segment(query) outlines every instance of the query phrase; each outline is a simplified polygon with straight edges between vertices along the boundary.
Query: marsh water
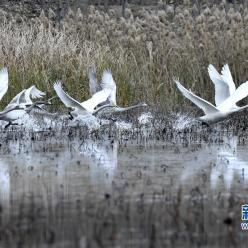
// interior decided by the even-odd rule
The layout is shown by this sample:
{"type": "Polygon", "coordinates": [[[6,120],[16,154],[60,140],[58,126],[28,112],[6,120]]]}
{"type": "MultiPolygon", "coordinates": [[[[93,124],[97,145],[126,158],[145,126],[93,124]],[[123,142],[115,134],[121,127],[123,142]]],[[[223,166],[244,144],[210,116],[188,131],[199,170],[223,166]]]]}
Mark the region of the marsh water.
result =
{"type": "Polygon", "coordinates": [[[248,159],[247,146],[240,137],[229,133],[214,138],[206,142],[192,139],[188,142],[178,142],[153,138],[139,137],[132,138],[125,136],[120,139],[104,134],[101,139],[89,137],[83,138],[78,134],[73,136],[67,135],[54,136],[50,133],[32,134],[28,137],[7,132],[5,141],[1,143],[0,150],[1,157],[0,164],[0,241],[1,247],[235,247],[248,247],[248,231],[241,231],[241,205],[248,202],[248,159]]]}

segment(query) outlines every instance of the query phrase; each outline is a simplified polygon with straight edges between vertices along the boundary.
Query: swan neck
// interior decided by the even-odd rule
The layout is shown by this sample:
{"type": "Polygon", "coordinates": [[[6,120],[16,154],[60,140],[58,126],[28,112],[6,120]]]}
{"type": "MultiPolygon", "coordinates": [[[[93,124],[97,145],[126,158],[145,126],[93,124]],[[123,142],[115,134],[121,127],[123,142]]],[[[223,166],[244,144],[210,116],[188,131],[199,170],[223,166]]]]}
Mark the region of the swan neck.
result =
{"type": "Polygon", "coordinates": [[[114,106],[107,104],[105,105],[104,105],[96,109],[93,113],[94,114],[95,114],[102,110],[102,109],[109,108],[113,108],[114,106]]]}

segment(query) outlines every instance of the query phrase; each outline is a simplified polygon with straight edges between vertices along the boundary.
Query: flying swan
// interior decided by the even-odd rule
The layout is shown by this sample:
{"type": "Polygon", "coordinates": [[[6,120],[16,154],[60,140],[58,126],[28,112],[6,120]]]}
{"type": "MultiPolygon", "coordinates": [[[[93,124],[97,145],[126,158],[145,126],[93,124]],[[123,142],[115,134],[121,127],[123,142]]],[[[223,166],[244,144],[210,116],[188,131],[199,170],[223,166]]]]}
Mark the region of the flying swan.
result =
{"type": "MultiPolygon", "coordinates": [[[[4,127],[6,128],[11,125],[17,125],[12,122],[22,117],[25,113],[29,113],[32,109],[39,106],[39,104],[46,104],[46,102],[39,102],[33,103],[31,99],[32,98],[40,98],[44,96],[46,94],[38,90],[35,86],[31,86],[30,88],[22,90],[20,93],[18,93],[4,109],[4,110],[0,112],[0,120],[3,120],[8,122],[8,124],[4,127]]],[[[0,101],[2,98],[6,93],[8,89],[8,73],[7,68],[2,68],[0,71],[0,101]]]]}
{"type": "Polygon", "coordinates": [[[224,65],[220,75],[215,68],[210,64],[208,68],[209,75],[211,79],[215,86],[215,102],[216,106],[205,100],[201,98],[185,88],[178,80],[174,80],[178,88],[184,96],[194,103],[197,106],[204,111],[204,115],[198,118],[201,121],[205,123],[215,123],[219,121],[223,120],[232,114],[248,108],[248,105],[240,107],[237,106],[236,103],[244,98],[248,95],[248,81],[242,84],[236,89],[232,76],[229,69],[229,65],[224,65]]]}
{"type": "Polygon", "coordinates": [[[116,85],[109,70],[105,70],[103,73],[101,86],[101,90],[98,91],[93,94],[91,98],[81,103],[70,96],[62,89],[61,82],[59,81],[55,82],[54,85],[54,89],[60,99],[64,104],[64,105],[70,109],[69,115],[71,120],[75,117],[79,116],[83,116],[83,117],[96,114],[98,111],[104,108],[108,108],[116,106],[116,97],[115,99],[116,91],[116,85]],[[107,103],[102,106],[97,107],[97,106],[102,103],[107,103]]]}

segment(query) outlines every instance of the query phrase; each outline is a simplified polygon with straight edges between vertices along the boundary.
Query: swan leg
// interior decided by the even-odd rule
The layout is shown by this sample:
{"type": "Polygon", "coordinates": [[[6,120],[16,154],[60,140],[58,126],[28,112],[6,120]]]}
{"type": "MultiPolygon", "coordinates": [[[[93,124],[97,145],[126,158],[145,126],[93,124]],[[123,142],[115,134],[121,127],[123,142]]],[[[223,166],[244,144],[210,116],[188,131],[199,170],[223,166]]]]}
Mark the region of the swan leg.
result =
{"type": "Polygon", "coordinates": [[[111,117],[108,119],[110,120],[114,123],[119,119],[111,117]]]}
{"type": "Polygon", "coordinates": [[[9,121],[7,125],[5,125],[4,129],[6,129],[11,125],[11,121],[10,123],[9,121]]]}
{"type": "Polygon", "coordinates": [[[205,126],[211,128],[209,124],[209,123],[202,121],[202,126],[205,126]]]}
{"type": "Polygon", "coordinates": [[[9,127],[11,125],[18,125],[18,123],[14,123],[10,122],[3,128],[5,129],[9,127]]]}
{"type": "Polygon", "coordinates": [[[73,114],[72,116],[71,112],[69,112],[69,119],[72,120],[74,119],[73,114]]]}
{"type": "Polygon", "coordinates": [[[211,132],[216,133],[219,131],[217,129],[212,126],[210,126],[210,124],[206,122],[202,122],[202,126],[208,128],[206,129],[210,131],[211,132]]]}

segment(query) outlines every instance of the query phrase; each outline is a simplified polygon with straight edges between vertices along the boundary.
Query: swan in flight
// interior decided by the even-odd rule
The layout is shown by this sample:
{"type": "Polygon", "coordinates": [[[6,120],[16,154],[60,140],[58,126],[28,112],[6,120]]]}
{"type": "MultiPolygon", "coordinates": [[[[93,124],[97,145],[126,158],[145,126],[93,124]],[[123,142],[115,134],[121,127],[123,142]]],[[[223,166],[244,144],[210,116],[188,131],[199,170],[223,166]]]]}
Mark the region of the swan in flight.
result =
{"type": "MultiPolygon", "coordinates": [[[[34,108],[40,106],[38,105],[46,102],[38,102],[34,104],[31,99],[31,98],[35,98],[33,99],[44,97],[45,93],[39,90],[34,86],[31,86],[30,88],[22,90],[20,93],[18,93],[4,109],[4,110],[0,112],[0,120],[3,120],[8,122],[8,124],[4,127],[6,128],[11,125],[16,125],[12,122],[22,117],[25,113],[29,112],[34,108]]],[[[7,68],[4,68],[0,70],[0,101],[2,98],[6,93],[8,89],[8,73],[7,68]]]]}
{"type": "Polygon", "coordinates": [[[64,105],[70,109],[69,115],[71,120],[75,117],[80,116],[84,117],[96,114],[98,111],[104,108],[111,107],[115,106],[115,99],[111,97],[112,91],[115,91],[115,84],[113,80],[112,81],[108,81],[109,77],[109,71],[104,71],[103,75],[102,86],[101,84],[102,89],[96,93],[89,99],[88,100],[81,103],[70,96],[62,89],[62,86],[60,81],[55,82],[54,85],[54,89],[60,99],[64,104],[64,105]],[[111,102],[108,104],[96,108],[99,104],[106,101],[107,99],[111,102]]]}
{"type": "MultiPolygon", "coordinates": [[[[104,104],[111,104],[111,102],[115,104],[114,105],[113,108],[109,108],[108,111],[110,111],[112,113],[123,112],[136,108],[142,107],[146,107],[149,106],[145,103],[141,103],[136,105],[125,107],[121,107],[117,106],[116,101],[116,84],[114,83],[115,86],[114,89],[109,96],[106,101],[99,104],[98,107],[104,104]]],[[[98,82],[97,79],[95,66],[93,66],[89,71],[89,83],[90,93],[92,96],[97,93],[101,91],[103,89],[103,85],[98,82]]],[[[109,70],[108,72],[109,72],[106,76],[105,82],[114,82],[112,74],[109,70]]],[[[99,114],[102,109],[101,108],[98,112],[99,114]]],[[[102,81],[103,83],[104,76],[103,74],[103,78],[102,81]]]]}
{"type": "Polygon", "coordinates": [[[31,98],[35,99],[44,97],[45,95],[45,93],[37,89],[36,86],[33,85],[27,89],[22,90],[21,92],[16,95],[6,107],[5,110],[8,109],[10,109],[17,106],[28,107],[32,105],[33,103],[31,98]]]}
{"type": "Polygon", "coordinates": [[[215,123],[222,120],[226,118],[232,114],[248,108],[248,105],[240,107],[237,106],[236,103],[244,98],[248,95],[248,81],[242,84],[236,89],[235,85],[232,78],[228,65],[224,65],[220,75],[217,71],[211,64],[208,68],[209,75],[215,86],[215,102],[216,106],[205,100],[201,98],[185,88],[178,80],[175,80],[177,87],[185,97],[191,101],[197,106],[204,111],[204,115],[198,118],[201,121],[205,123],[215,123]]]}

